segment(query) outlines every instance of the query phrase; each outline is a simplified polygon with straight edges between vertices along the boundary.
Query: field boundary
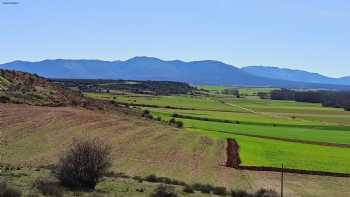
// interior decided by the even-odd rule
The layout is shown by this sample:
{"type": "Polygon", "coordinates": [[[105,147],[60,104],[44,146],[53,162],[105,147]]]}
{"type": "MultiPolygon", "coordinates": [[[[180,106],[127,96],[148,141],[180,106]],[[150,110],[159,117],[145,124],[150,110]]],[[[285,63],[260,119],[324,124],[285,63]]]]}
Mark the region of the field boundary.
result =
{"type": "Polygon", "coordinates": [[[235,120],[223,119],[204,117],[194,116],[188,115],[176,114],[176,118],[190,119],[197,120],[205,121],[222,123],[239,124],[253,125],[264,126],[283,127],[292,128],[296,128],[315,129],[327,131],[331,130],[338,131],[341,129],[350,129],[350,127],[348,126],[339,126],[319,125],[292,125],[280,123],[273,123],[257,122],[243,121],[235,120]]]}
{"type": "Polygon", "coordinates": [[[248,113],[246,112],[242,112],[226,110],[222,110],[208,109],[190,108],[184,107],[164,106],[148,104],[141,104],[133,103],[123,102],[111,100],[114,104],[125,105],[141,107],[143,107],[159,108],[172,109],[187,110],[202,111],[206,111],[223,112],[229,112],[244,113],[248,113]]]}
{"type": "MultiPolygon", "coordinates": [[[[298,174],[313,175],[323,176],[342,177],[350,177],[350,173],[341,173],[322,171],[318,171],[306,170],[287,168],[283,168],[283,172],[298,174]]],[[[258,171],[278,172],[282,172],[282,168],[274,167],[256,166],[246,166],[242,165],[237,169],[241,170],[258,171]]]]}
{"type": "Polygon", "coordinates": [[[209,131],[219,132],[224,133],[236,135],[238,135],[252,137],[267,139],[282,141],[297,143],[306,144],[316,145],[325,146],[335,147],[342,148],[350,148],[350,144],[338,144],[334,143],[320,142],[303,140],[291,139],[275,137],[264,136],[251,134],[245,134],[233,132],[224,131],[208,130],[209,131]]]}

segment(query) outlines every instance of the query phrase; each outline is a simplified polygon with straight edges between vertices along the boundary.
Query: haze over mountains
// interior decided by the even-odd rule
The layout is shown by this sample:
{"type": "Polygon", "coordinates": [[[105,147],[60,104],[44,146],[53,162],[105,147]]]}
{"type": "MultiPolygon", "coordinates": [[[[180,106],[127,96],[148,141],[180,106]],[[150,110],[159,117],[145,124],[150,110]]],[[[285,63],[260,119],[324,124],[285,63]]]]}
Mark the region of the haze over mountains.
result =
{"type": "Polygon", "coordinates": [[[88,79],[114,79],[147,80],[178,81],[194,84],[223,85],[258,86],[263,86],[287,88],[310,88],[333,89],[350,89],[350,77],[337,79],[323,76],[315,73],[286,69],[281,69],[274,67],[261,67],[259,66],[240,68],[217,61],[210,60],[186,62],[178,60],[172,61],[165,61],[151,57],[137,57],[124,61],[79,60],[66,60],[62,59],[52,60],[46,60],[38,62],[15,61],[10,63],[0,64],[0,68],[23,71],[37,74],[49,78],[65,78],[88,79]]]}
{"type": "Polygon", "coordinates": [[[277,79],[281,79],[291,81],[301,81],[311,83],[331,84],[346,85],[350,85],[350,77],[333,78],[329,77],[316,73],[309,72],[301,70],[297,70],[267,66],[250,66],[242,68],[242,70],[248,73],[258,76],[272,78],[277,79]]]}

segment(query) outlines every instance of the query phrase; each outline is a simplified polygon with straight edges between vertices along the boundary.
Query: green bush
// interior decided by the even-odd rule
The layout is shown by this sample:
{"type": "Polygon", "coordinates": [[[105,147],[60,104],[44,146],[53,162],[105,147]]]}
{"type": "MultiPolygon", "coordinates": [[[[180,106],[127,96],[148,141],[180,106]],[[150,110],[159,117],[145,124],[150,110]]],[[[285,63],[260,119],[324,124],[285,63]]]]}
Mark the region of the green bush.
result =
{"type": "Polygon", "coordinates": [[[168,123],[170,124],[168,125],[174,125],[176,123],[176,119],[175,118],[171,118],[168,123]]]}
{"type": "Polygon", "coordinates": [[[182,121],[176,121],[175,124],[176,127],[179,128],[183,128],[184,125],[182,121]]]}
{"type": "Polygon", "coordinates": [[[159,185],[161,186],[158,186],[154,193],[150,196],[155,197],[176,197],[179,195],[175,192],[175,188],[171,186],[163,185],[159,185]]]}

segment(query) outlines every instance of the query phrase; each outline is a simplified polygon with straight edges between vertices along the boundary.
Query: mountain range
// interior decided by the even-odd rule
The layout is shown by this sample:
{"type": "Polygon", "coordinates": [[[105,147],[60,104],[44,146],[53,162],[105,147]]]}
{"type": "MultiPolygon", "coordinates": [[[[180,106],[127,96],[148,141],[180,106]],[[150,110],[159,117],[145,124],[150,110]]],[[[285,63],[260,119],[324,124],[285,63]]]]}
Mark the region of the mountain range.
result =
{"type": "Polygon", "coordinates": [[[291,81],[295,81],[299,82],[301,81],[311,83],[331,84],[344,85],[350,85],[350,77],[333,78],[329,77],[316,73],[309,72],[301,70],[296,70],[284,68],[275,67],[267,66],[250,66],[242,68],[242,70],[253,75],[258,76],[271,78],[276,79],[281,79],[291,81]]]}
{"type": "Polygon", "coordinates": [[[0,64],[0,68],[34,73],[49,78],[55,78],[94,79],[117,79],[136,80],[179,81],[199,85],[203,84],[210,85],[225,85],[248,86],[259,86],[288,88],[303,88],[326,89],[345,89],[350,90],[350,77],[344,78],[332,78],[309,72],[271,67],[256,66],[250,67],[245,67],[241,69],[234,66],[217,61],[210,60],[186,62],[178,60],[170,61],[166,61],[152,57],[135,57],[125,61],[80,60],[69,60],[61,59],[37,61],[39,62],[18,61],[2,64],[0,64]]]}

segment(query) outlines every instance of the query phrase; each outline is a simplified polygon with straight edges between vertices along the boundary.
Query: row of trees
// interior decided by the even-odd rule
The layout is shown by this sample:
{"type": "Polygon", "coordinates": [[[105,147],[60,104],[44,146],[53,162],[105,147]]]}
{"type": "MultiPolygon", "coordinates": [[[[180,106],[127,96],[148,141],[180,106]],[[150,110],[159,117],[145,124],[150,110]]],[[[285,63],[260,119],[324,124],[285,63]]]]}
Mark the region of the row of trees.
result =
{"type": "Polygon", "coordinates": [[[297,91],[291,90],[284,89],[280,90],[276,90],[272,91],[270,96],[272,100],[291,100],[300,102],[317,103],[321,103],[323,106],[328,107],[344,108],[345,110],[350,111],[350,92],[341,91],[297,91]]]}
{"type": "Polygon", "coordinates": [[[69,88],[78,89],[83,92],[104,92],[108,93],[113,90],[129,92],[143,94],[161,95],[182,94],[186,94],[198,90],[194,87],[193,87],[186,83],[181,82],[165,81],[139,81],[117,80],[111,80],[89,79],[52,79],[53,82],[61,84],[65,87],[69,88]]]}

